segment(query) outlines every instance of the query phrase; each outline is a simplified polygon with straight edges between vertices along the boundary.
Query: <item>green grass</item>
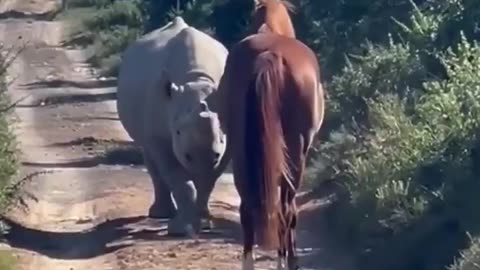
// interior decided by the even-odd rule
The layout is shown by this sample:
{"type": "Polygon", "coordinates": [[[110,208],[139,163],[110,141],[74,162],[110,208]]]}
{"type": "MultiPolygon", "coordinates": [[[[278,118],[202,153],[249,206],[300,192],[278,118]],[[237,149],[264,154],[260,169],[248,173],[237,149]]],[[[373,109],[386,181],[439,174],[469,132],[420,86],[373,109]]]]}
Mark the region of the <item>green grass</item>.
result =
{"type": "Polygon", "coordinates": [[[88,6],[86,7],[73,7],[69,8],[64,11],[59,13],[55,18],[55,20],[60,21],[64,21],[68,22],[69,28],[69,32],[76,33],[82,30],[82,24],[84,21],[92,16],[96,10],[95,6],[88,6]]]}
{"type": "Polygon", "coordinates": [[[91,53],[89,61],[93,66],[99,69],[99,73],[104,76],[115,76],[120,62],[120,55],[127,46],[141,35],[143,31],[143,15],[140,9],[140,5],[139,1],[130,1],[120,0],[113,3],[106,0],[79,0],[73,2],[67,9],[58,15],[56,19],[64,21],[70,26],[65,43],[67,45],[85,48],[91,53]]]}

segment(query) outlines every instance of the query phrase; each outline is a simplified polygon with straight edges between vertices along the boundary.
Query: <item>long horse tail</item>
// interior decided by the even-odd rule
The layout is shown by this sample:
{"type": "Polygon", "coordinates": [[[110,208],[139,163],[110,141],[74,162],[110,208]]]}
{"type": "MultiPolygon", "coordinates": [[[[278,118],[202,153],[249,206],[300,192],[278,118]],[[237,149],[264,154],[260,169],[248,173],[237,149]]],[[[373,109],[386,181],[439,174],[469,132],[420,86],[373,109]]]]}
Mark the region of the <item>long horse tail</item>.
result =
{"type": "Polygon", "coordinates": [[[245,154],[247,169],[246,189],[249,194],[247,203],[251,208],[255,231],[256,242],[263,249],[279,249],[279,228],[282,219],[280,208],[279,184],[282,178],[289,179],[289,171],[287,162],[286,145],[283,134],[281,114],[281,98],[282,90],[285,85],[284,72],[285,68],[282,57],[275,53],[267,51],[260,54],[255,63],[255,77],[250,83],[247,95],[245,141],[245,154]]]}

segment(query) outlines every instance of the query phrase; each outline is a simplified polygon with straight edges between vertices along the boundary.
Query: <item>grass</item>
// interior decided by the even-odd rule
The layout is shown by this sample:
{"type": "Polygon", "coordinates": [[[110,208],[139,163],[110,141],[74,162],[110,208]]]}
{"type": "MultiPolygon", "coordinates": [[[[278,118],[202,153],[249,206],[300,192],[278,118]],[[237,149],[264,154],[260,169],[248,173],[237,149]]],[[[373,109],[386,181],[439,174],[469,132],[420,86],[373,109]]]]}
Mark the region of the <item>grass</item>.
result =
{"type": "Polygon", "coordinates": [[[121,52],[134,40],[142,34],[143,28],[143,15],[140,9],[140,2],[121,0],[113,2],[106,0],[78,0],[70,3],[69,7],[58,15],[55,19],[64,21],[68,23],[70,28],[65,44],[86,49],[90,56],[89,61],[93,66],[99,69],[99,73],[104,76],[115,76],[121,59],[121,52]]]}
{"type": "Polygon", "coordinates": [[[70,29],[70,32],[75,33],[76,33],[82,30],[82,24],[86,19],[90,18],[95,11],[97,9],[93,6],[89,6],[91,7],[86,6],[88,7],[77,7],[69,8],[59,13],[58,14],[55,18],[55,20],[60,21],[67,21],[70,29]]]}

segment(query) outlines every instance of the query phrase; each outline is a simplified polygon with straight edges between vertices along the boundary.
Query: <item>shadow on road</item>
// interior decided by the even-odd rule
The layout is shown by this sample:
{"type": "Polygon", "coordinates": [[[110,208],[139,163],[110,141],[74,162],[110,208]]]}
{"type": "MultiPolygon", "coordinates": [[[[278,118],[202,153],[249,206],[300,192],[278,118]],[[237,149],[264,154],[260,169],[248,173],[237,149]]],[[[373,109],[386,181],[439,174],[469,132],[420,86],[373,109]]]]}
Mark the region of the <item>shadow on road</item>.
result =
{"type": "MultiPolygon", "coordinates": [[[[122,165],[133,166],[144,165],[143,155],[141,150],[128,142],[123,145],[118,145],[109,149],[107,149],[103,152],[90,157],[73,159],[63,162],[34,162],[26,161],[20,162],[22,166],[46,168],[89,168],[101,165],[122,165]]],[[[64,146],[73,145],[77,142],[68,142],[64,143],[59,143],[49,146],[64,146]]]]}
{"type": "MultiPolygon", "coordinates": [[[[11,220],[4,221],[11,227],[5,239],[10,246],[36,252],[49,257],[59,259],[86,259],[107,254],[134,245],[136,241],[171,241],[188,240],[183,237],[175,237],[166,235],[165,228],[166,221],[153,221],[154,226],[146,227],[136,224],[141,222],[152,220],[144,217],[131,217],[105,221],[89,230],[77,232],[56,232],[44,231],[26,227],[11,220]]],[[[229,243],[238,243],[238,236],[235,232],[231,238],[231,228],[238,227],[238,224],[230,221],[217,219],[218,227],[215,231],[207,231],[203,232],[199,235],[200,245],[202,240],[222,239],[229,243]]]]}
{"type": "Polygon", "coordinates": [[[19,85],[27,89],[50,88],[58,88],[71,87],[83,89],[102,88],[112,87],[116,87],[117,83],[117,79],[95,80],[86,81],[82,81],[62,80],[58,79],[58,80],[41,81],[37,81],[25,84],[19,85]]]}
{"type": "Polygon", "coordinates": [[[29,104],[19,104],[15,107],[22,108],[26,108],[45,107],[51,105],[58,105],[79,103],[96,102],[100,102],[112,100],[116,100],[116,92],[111,93],[89,94],[72,94],[68,95],[64,94],[54,95],[42,98],[40,98],[29,104]]]}

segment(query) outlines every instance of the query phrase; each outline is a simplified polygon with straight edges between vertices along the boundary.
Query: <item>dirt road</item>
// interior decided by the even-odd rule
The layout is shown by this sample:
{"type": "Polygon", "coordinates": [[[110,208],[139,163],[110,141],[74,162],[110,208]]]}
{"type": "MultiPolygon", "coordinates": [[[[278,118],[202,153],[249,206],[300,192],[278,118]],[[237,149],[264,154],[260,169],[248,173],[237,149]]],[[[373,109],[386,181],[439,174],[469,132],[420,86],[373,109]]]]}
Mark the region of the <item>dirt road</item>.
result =
{"type": "MultiPolygon", "coordinates": [[[[20,47],[27,41],[26,48],[15,61],[8,71],[9,78],[15,80],[8,90],[13,101],[25,97],[16,110],[15,129],[22,153],[22,173],[43,172],[26,185],[26,191],[32,193],[37,200],[28,200],[29,211],[14,210],[8,215],[12,221],[7,248],[14,249],[20,260],[19,269],[32,270],[106,269],[123,270],[162,269],[240,269],[240,228],[238,224],[238,200],[230,174],[225,174],[217,185],[210,203],[215,217],[216,230],[203,234],[199,243],[188,239],[170,238],[165,235],[165,221],[153,220],[144,217],[153,198],[151,183],[138,154],[130,145],[129,139],[120,124],[115,109],[115,79],[98,80],[95,70],[85,63],[84,51],[64,48],[59,45],[67,29],[65,22],[40,20],[47,7],[55,8],[55,1],[41,0],[32,1],[12,0],[0,3],[0,11],[4,13],[13,10],[26,16],[0,19],[0,40],[7,46],[20,47]]],[[[351,269],[348,258],[337,254],[331,247],[326,251],[326,240],[323,236],[322,200],[314,201],[304,200],[299,233],[301,264],[306,269],[351,269]]],[[[258,254],[257,265],[267,269],[273,269],[274,261],[270,255],[258,254]]]]}

